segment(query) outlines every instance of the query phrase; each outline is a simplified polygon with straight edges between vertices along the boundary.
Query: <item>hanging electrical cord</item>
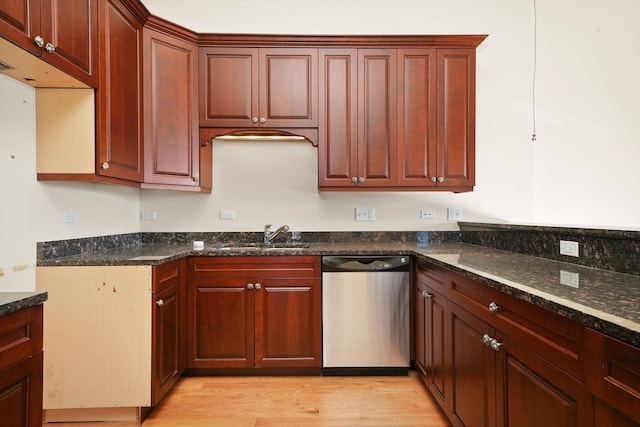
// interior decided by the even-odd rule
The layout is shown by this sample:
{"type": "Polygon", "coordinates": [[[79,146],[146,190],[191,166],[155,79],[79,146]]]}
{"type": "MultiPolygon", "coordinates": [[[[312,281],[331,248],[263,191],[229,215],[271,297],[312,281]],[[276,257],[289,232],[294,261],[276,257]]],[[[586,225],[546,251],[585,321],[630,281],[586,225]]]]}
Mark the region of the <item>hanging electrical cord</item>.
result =
{"type": "Polygon", "coordinates": [[[532,113],[533,129],[531,141],[536,141],[537,137],[536,132],[536,108],[535,104],[536,96],[536,77],[537,55],[537,21],[536,0],[533,0],[534,24],[534,38],[533,61],[533,68],[532,91],[532,113]]]}

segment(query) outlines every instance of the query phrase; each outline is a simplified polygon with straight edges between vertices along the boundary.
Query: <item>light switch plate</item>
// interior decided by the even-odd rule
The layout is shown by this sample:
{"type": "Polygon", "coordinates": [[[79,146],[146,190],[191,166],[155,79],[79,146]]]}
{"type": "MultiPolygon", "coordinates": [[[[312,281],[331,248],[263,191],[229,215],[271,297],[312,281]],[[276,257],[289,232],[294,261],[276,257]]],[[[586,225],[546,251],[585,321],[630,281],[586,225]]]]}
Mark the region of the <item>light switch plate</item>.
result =
{"type": "Polygon", "coordinates": [[[156,211],[141,211],[140,216],[141,214],[141,220],[156,220],[156,211]]]}
{"type": "Polygon", "coordinates": [[[358,221],[375,221],[375,208],[355,208],[355,220],[358,221]]]}
{"type": "Polygon", "coordinates": [[[448,208],[447,212],[448,214],[447,220],[451,221],[458,221],[462,220],[462,208],[448,208]]]}
{"type": "Polygon", "coordinates": [[[231,220],[235,219],[235,211],[231,209],[222,209],[219,211],[219,215],[220,219],[227,220],[231,220]]]}

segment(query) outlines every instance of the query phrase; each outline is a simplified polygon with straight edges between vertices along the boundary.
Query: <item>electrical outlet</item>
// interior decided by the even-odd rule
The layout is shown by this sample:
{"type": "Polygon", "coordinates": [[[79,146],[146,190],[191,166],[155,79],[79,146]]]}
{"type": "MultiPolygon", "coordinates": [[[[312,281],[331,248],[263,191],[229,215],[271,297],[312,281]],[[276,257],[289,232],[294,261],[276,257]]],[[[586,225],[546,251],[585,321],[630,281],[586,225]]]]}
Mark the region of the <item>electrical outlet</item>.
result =
{"type": "Polygon", "coordinates": [[[421,209],[420,212],[420,218],[423,219],[434,219],[435,217],[435,211],[431,209],[421,209]]]}
{"type": "Polygon", "coordinates": [[[375,208],[355,208],[355,220],[358,221],[375,221],[375,208]]]}
{"type": "Polygon", "coordinates": [[[140,214],[141,220],[156,220],[156,211],[141,211],[140,214]]]}
{"type": "Polygon", "coordinates": [[[563,255],[571,256],[575,257],[579,257],[579,246],[578,242],[572,241],[568,241],[560,240],[560,254],[563,255]]]}
{"type": "Polygon", "coordinates": [[[576,273],[563,270],[560,270],[560,284],[568,286],[574,288],[579,288],[579,273],[576,273]]]}
{"type": "Polygon", "coordinates": [[[448,211],[448,220],[451,221],[458,221],[462,220],[462,209],[460,208],[448,208],[447,213],[448,211]]]}
{"type": "Polygon", "coordinates": [[[219,215],[220,219],[227,220],[231,220],[235,219],[235,211],[230,209],[222,209],[219,211],[219,215]]]}
{"type": "Polygon", "coordinates": [[[76,212],[74,211],[65,211],[63,214],[63,222],[66,223],[76,223],[78,220],[78,216],[76,212]]]}

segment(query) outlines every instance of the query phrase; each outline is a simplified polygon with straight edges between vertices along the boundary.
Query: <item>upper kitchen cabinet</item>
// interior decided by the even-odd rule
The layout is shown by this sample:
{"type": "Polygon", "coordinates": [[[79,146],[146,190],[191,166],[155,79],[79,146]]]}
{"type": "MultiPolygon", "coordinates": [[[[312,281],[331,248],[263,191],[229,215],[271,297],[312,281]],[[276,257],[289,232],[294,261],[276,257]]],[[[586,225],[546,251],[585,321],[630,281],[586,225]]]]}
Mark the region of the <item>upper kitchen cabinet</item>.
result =
{"type": "Polygon", "coordinates": [[[9,40],[89,86],[96,87],[98,82],[98,0],[14,0],[2,2],[0,6],[0,35],[9,40]]]}
{"type": "Polygon", "coordinates": [[[143,180],[142,100],[142,46],[143,42],[142,19],[137,10],[127,3],[117,0],[105,0],[100,3],[99,15],[101,24],[100,45],[100,82],[97,94],[97,113],[96,174],[102,177],[139,183],[143,180]]]}
{"type": "Polygon", "coordinates": [[[320,49],[319,81],[319,188],[323,191],[367,190],[382,191],[412,191],[439,190],[459,192],[471,191],[475,183],[475,48],[486,36],[399,36],[357,40],[358,49],[320,49]],[[361,46],[386,46],[386,49],[363,49],[361,46]]]}
{"type": "Polygon", "coordinates": [[[200,127],[237,128],[254,128],[258,127],[279,128],[314,128],[318,126],[317,107],[317,48],[280,48],[202,47],[200,51],[200,127]]]}
{"type": "Polygon", "coordinates": [[[211,168],[212,157],[210,152],[200,145],[198,117],[198,53],[194,34],[186,32],[165,22],[155,25],[157,19],[153,18],[144,27],[143,65],[144,95],[144,178],[142,188],[176,189],[207,192],[211,191],[211,174],[206,172],[211,168]],[[154,28],[146,28],[152,24],[154,28]],[[175,31],[169,32],[170,27],[175,31]]]}
{"type": "Polygon", "coordinates": [[[396,162],[396,49],[320,49],[320,74],[319,179],[320,188],[333,187],[343,189],[361,187],[389,187],[395,185],[394,166],[396,162]]]}
{"type": "Polygon", "coordinates": [[[398,53],[398,166],[398,186],[432,188],[454,191],[471,191],[475,182],[475,49],[400,49],[398,53]]]}

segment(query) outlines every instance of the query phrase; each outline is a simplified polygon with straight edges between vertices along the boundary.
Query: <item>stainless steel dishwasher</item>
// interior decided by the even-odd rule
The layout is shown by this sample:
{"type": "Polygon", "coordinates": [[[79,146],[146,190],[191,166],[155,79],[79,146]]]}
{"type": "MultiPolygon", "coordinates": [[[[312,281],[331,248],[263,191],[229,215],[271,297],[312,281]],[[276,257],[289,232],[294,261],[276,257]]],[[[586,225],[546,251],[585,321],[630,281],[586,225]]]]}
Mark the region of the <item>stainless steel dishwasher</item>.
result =
{"type": "Polygon", "coordinates": [[[410,360],[409,289],[410,256],[323,256],[322,261],[323,375],[407,375],[410,360]]]}

